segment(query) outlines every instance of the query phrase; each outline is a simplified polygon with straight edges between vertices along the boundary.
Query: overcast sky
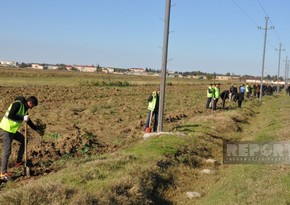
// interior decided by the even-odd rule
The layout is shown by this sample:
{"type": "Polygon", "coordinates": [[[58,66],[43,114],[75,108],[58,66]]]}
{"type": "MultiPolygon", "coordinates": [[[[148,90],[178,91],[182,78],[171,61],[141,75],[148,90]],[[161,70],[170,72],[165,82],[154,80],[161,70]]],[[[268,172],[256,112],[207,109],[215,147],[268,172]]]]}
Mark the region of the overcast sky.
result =
{"type": "MultiPolygon", "coordinates": [[[[166,0],[24,0],[0,0],[1,5],[0,20],[0,60],[7,60],[30,63],[71,64],[79,64],[98,65],[106,67],[131,68],[144,68],[161,69],[165,8],[166,0]]],[[[285,60],[290,48],[290,0],[172,0],[168,56],[168,70],[175,71],[198,71],[224,74],[229,73],[261,76],[265,30],[256,28],[260,26],[265,28],[265,16],[269,17],[268,27],[275,26],[275,29],[267,31],[267,40],[265,70],[265,75],[276,75],[278,68],[278,50],[280,41],[285,51],[281,51],[281,69],[280,76],[284,76],[285,60]]]]}

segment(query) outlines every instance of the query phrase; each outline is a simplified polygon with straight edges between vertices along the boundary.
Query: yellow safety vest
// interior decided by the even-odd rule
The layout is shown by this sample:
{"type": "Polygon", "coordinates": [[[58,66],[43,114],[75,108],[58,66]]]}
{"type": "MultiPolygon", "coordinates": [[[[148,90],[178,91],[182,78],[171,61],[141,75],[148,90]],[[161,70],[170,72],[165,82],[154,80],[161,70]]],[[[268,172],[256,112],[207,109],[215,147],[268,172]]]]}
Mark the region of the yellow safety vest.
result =
{"type": "Polygon", "coordinates": [[[155,90],[152,94],[153,99],[149,102],[148,107],[149,110],[154,111],[156,104],[157,99],[157,95],[158,95],[156,91],[155,90]]]}
{"type": "MultiPolygon", "coordinates": [[[[12,133],[16,133],[18,130],[23,120],[19,121],[15,121],[8,118],[9,113],[11,109],[13,103],[12,103],[7,110],[3,118],[2,119],[0,124],[0,128],[8,132],[12,133]]],[[[27,111],[25,111],[25,109],[24,104],[20,101],[18,100],[14,102],[20,102],[20,108],[16,114],[22,116],[27,115],[27,111]]]]}
{"type": "Polygon", "coordinates": [[[209,86],[207,90],[207,96],[208,98],[212,98],[214,93],[214,88],[210,86],[209,86]]]}
{"type": "Polygon", "coordinates": [[[214,96],[217,100],[220,96],[220,88],[215,88],[215,96],[214,96]]]}

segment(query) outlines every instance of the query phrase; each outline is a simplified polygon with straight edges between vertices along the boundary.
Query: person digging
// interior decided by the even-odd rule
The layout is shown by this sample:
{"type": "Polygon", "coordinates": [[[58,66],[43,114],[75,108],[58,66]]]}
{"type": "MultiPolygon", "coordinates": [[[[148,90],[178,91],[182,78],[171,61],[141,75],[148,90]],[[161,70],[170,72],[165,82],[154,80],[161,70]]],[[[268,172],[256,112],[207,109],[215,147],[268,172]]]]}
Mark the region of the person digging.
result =
{"type": "Polygon", "coordinates": [[[147,120],[145,126],[145,131],[146,133],[150,133],[151,131],[150,125],[153,117],[154,117],[153,130],[153,132],[155,132],[157,131],[158,121],[159,102],[159,89],[156,91],[152,92],[148,98],[148,111],[149,109],[147,120]]]}
{"type": "Polygon", "coordinates": [[[22,160],[24,152],[25,144],[25,138],[18,130],[24,120],[30,127],[41,135],[43,135],[43,130],[34,124],[30,119],[28,114],[28,110],[38,105],[38,101],[35,96],[31,96],[27,99],[21,96],[15,98],[14,102],[11,103],[3,117],[0,123],[0,127],[2,132],[1,134],[3,138],[3,148],[2,159],[0,179],[4,181],[8,181],[12,180],[12,178],[7,171],[9,156],[10,158],[12,141],[15,140],[19,142],[20,144],[18,152],[17,160],[15,166],[19,167],[24,164],[22,160]]]}

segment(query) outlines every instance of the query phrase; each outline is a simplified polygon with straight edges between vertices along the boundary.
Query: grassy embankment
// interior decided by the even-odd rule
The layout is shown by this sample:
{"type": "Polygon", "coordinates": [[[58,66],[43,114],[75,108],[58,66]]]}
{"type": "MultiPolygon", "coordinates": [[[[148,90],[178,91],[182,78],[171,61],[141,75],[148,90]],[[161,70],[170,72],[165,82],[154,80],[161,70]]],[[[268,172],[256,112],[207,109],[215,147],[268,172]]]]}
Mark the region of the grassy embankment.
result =
{"type": "MultiPolygon", "coordinates": [[[[197,204],[270,204],[290,204],[290,168],[288,164],[263,164],[254,164],[250,165],[224,165],[224,167],[220,173],[220,179],[215,183],[211,183],[209,191],[197,204]]],[[[260,113],[250,120],[248,124],[244,126],[244,130],[241,137],[245,140],[272,141],[289,141],[290,122],[289,118],[290,104],[290,97],[281,95],[278,98],[266,97],[263,100],[262,106],[255,108],[255,112],[260,113]]]]}

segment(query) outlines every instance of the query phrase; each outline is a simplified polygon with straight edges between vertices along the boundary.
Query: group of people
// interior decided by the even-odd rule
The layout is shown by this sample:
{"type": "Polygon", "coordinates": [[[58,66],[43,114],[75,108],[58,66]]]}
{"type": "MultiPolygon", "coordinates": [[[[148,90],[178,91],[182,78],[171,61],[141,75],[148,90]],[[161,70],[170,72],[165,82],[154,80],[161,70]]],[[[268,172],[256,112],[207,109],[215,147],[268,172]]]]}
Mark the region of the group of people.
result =
{"type": "MultiPolygon", "coordinates": [[[[228,99],[238,103],[238,107],[241,107],[244,99],[244,95],[251,96],[249,95],[250,91],[250,88],[248,84],[245,86],[243,83],[239,88],[239,89],[234,85],[231,86],[229,90],[225,90],[221,93],[221,85],[220,83],[214,84],[211,83],[207,89],[207,97],[206,108],[208,109],[212,109],[215,111],[217,108],[217,104],[220,98],[221,98],[222,102],[222,108],[225,109],[226,99],[228,99]]],[[[151,128],[150,125],[152,120],[153,122],[153,132],[157,132],[158,122],[159,100],[159,88],[157,88],[157,90],[151,93],[150,94],[148,98],[148,116],[145,125],[145,131],[147,132],[151,132],[151,128]]]]}
{"type": "MultiPolygon", "coordinates": [[[[226,98],[230,100],[229,101],[237,102],[238,103],[238,107],[242,107],[242,102],[247,98],[260,98],[261,92],[261,85],[259,84],[251,84],[247,83],[245,84],[241,84],[238,88],[236,85],[232,84],[228,90],[224,90],[224,91],[220,93],[220,83],[216,84],[214,84],[210,83],[207,89],[207,94],[206,109],[211,109],[216,110],[216,106],[219,98],[221,98],[222,102],[222,108],[225,109],[226,98]]],[[[284,85],[279,86],[267,84],[263,84],[265,85],[262,85],[262,96],[269,95],[273,95],[273,93],[278,91],[279,88],[279,93],[284,87],[284,85]]],[[[290,86],[289,88],[289,96],[290,94],[290,86]]]]}
{"type": "MultiPolygon", "coordinates": [[[[221,92],[221,85],[220,83],[214,84],[210,83],[207,89],[207,94],[206,109],[211,109],[215,111],[217,108],[217,104],[220,98],[222,101],[222,108],[225,109],[226,101],[228,99],[231,101],[236,102],[238,103],[238,107],[241,107],[244,100],[244,96],[249,97],[253,95],[253,88],[257,89],[258,90],[254,92],[254,95],[258,95],[259,97],[259,89],[258,91],[259,86],[257,86],[253,87],[248,84],[244,85],[243,83],[238,89],[233,83],[231,86],[228,90],[223,90],[225,91],[221,92]]],[[[150,94],[148,98],[148,116],[145,125],[145,131],[147,132],[151,132],[151,128],[150,125],[152,120],[153,128],[152,130],[155,132],[157,131],[158,122],[159,100],[159,88],[157,88],[157,90],[151,93],[150,94]]]]}
{"type": "Polygon", "coordinates": [[[220,97],[222,101],[222,108],[225,109],[226,101],[228,99],[233,102],[238,103],[238,107],[241,107],[244,100],[245,95],[250,98],[251,93],[251,89],[248,83],[247,85],[241,84],[238,89],[237,85],[232,84],[228,90],[225,90],[221,92],[220,89],[221,84],[220,83],[214,84],[210,83],[207,89],[207,94],[206,109],[211,109],[215,111],[217,108],[217,103],[220,97]]]}
{"type": "Polygon", "coordinates": [[[208,88],[207,91],[207,98],[206,107],[207,109],[211,109],[216,110],[218,100],[219,100],[221,94],[220,92],[220,88],[221,84],[220,83],[216,84],[213,84],[211,83],[208,88]]]}

